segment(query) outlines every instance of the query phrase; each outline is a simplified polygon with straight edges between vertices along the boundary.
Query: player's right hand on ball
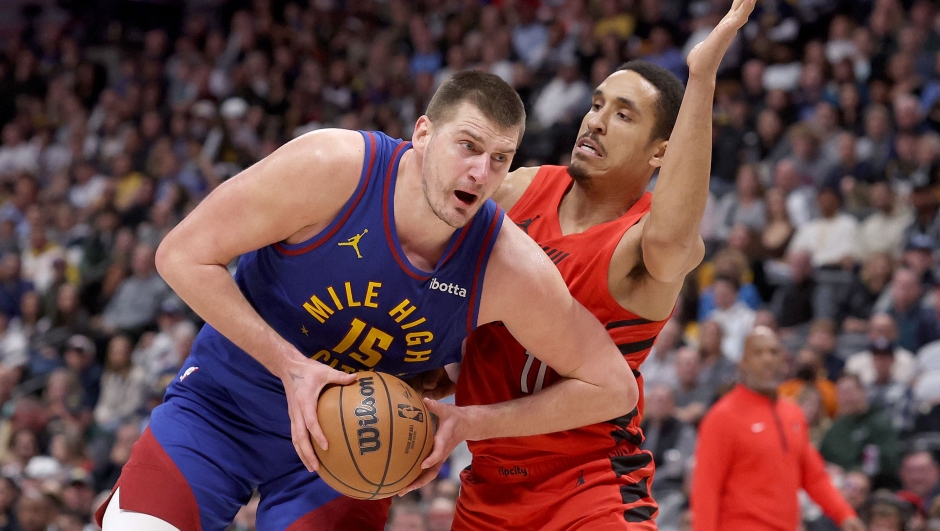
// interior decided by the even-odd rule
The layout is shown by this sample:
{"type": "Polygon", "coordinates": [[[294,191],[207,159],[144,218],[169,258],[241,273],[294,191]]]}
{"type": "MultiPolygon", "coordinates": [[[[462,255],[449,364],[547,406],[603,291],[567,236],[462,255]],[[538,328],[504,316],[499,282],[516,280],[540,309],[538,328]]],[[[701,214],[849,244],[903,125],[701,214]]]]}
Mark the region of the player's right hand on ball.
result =
{"type": "Polygon", "coordinates": [[[318,399],[324,387],[330,384],[348,385],[356,381],[356,376],[339,371],[307,358],[303,358],[288,363],[278,376],[282,380],[287,398],[293,446],[301,460],[310,472],[316,471],[319,465],[311,441],[314,440],[325,451],[328,446],[327,440],[319,425],[317,417],[317,407],[318,399]]]}

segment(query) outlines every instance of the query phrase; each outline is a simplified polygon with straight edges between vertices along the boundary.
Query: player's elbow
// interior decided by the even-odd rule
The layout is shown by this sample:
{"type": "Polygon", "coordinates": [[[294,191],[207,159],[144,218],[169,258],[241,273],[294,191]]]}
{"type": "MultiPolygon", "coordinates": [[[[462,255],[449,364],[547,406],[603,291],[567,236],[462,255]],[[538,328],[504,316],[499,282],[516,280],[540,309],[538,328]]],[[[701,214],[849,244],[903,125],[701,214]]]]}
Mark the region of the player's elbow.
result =
{"type": "Polygon", "coordinates": [[[605,384],[608,398],[607,403],[611,409],[609,413],[611,418],[617,418],[628,414],[634,410],[637,406],[639,398],[639,390],[637,382],[632,370],[627,363],[622,363],[614,370],[608,372],[608,378],[605,384]]]}
{"type": "Polygon", "coordinates": [[[174,281],[180,271],[183,267],[183,258],[187,255],[179,247],[172,233],[166,236],[158,247],[155,254],[155,265],[158,273],[171,287],[174,286],[174,281]]]}

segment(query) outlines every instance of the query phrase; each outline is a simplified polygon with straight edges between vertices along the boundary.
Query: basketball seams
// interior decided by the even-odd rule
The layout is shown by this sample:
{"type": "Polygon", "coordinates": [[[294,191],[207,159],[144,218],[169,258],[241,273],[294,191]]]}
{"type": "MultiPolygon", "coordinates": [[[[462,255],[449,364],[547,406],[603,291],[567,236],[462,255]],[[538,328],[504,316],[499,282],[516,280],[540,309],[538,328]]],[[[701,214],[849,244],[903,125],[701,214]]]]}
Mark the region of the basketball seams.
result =
{"type": "Polygon", "coordinates": [[[343,411],[343,391],[346,386],[340,386],[340,394],[339,401],[341,426],[344,440],[353,464],[358,474],[367,484],[380,487],[382,486],[373,482],[366,478],[359,468],[357,460],[351,448],[348,435],[345,424],[345,417],[343,411]]]}
{"type": "Polygon", "coordinates": [[[386,486],[385,482],[391,462],[392,456],[392,451],[394,444],[394,426],[395,420],[392,414],[392,401],[387,383],[379,372],[374,373],[382,382],[387,398],[389,426],[389,432],[387,448],[387,453],[388,453],[382,478],[379,483],[378,488],[375,493],[377,495],[382,488],[386,486]]]}
{"type": "Polygon", "coordinates": [[[418,457],[409,469],[399,478],[392,484],[396,484],[401,481],[411,473],[415,466],[416,466],[425,459],[422,457],[425,448],[429,439],[433,440],[433,433],[429,433],[431,421],[430,411],[427,411],[427,423],[425,429],[426,433],[423,441],[421,450],[417,454],[418,457]]]}

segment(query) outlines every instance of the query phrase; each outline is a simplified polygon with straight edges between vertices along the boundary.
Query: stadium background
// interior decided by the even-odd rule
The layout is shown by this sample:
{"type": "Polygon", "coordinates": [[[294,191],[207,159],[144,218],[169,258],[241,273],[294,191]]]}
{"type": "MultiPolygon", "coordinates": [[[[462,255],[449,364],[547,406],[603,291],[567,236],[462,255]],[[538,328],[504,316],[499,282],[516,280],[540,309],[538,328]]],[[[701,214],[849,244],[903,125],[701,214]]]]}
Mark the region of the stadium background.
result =
{"type": "MultiPolygon", "coordinates": [[[[592,89],[623,61],[641,57],[685,77],[684,56],[728,10],[729,0],[249,0],[229,2],[218,0],[4,0],[0,10],[0,531],[92,530],[88,514],[112,485],[169,379],[176,373],[200,324],[154,271],[153,252],[163,236],[215,186],[303,132],[325,127],[376,129],[406,139],[434,89],[454,72],[472,67],[496,73],[520,91],[530,120],[515,166],[565,162],[592,89]]],[[[709,251],[705,263],[689,277],[675,313],[643,369],[648,388],[648,443],[659,465],[653,491],[661,506],[660,525],[663,530],[688,529],[688,484],[694,465],[695,424],[733,380],[743,336],[757,322],[778,328],[789,353],[792,378],[780,389],[802,405],[836,484],[864,517],[895,514],[911,530],[940,529],[938,450],[940,446],[940,195],[940,6],[928,0],[762,0],[722,63],[715,101],[711,192],[702,230],[709,251]],[[841,441],[858,428],[867,433],[852,454],[841,441]]],[[[448,530],[457,485],[445,475],[396,504],[390,530],[448,530]]],[[[802,512],[807,530],[835,529],[808,501],[802,512]]],[[[246,509],[231,529],[254,530],[252,510],[246,509]]],[[[450,467],[453,476],[467,456],[457,455],[450,467]]]]}

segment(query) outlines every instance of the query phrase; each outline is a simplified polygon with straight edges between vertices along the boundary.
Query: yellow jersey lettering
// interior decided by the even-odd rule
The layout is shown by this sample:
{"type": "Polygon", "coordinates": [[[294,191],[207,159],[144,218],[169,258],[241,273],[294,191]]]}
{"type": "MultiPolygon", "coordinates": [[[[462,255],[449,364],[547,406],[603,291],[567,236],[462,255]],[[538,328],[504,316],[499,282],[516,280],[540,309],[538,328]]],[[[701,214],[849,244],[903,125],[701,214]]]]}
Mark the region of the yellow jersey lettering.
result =
{"type": "Polygon", "coordinates": [[[373,282],[369,281],[366,294],[364,301],[365,307],[378,308],[378,304],[374,302],[375,297],[379,294],[375,291],[383,285],[379,282],[373,282]]]}
{"type": "Polygon", "coordinates": [[[346,365],[341,365],[341,370],[348,374],[352,374],[358,372],[357,369],[350,367],[346,365]]]}
{"type": "Polygon", "coordinates": [[[417,309],[414,305],[409,306],[410,300],[406,298],[399,305],[392,309],[389,313],[390,316],[395,317],[396,322],[400,323],[412,313],[417,309]]]}
{"type": "Polygon", "coordinates": [[[382,358],[382,354],[375,349],[377,348],[386,352],[391,345],[393,340],[392,336],[384,332],[373,327],[369,331],[359,347],[359,352],[350,353],[350,357],[368,367],[375,367],[382,358]]]}
{"type": "Polygon", "coordinates": [[[350,282],[346,282],[345,285],[347,304],[350,308],[354,307],[358,307],[362,305],[362,303],[354,300],[352,295],[351,284],[350,282]]]}
{"type": "Polygon", "coordinates": [[[303,307],[322,324],[335,312],[332,309],[316,296],[311,296],[310,302],[303,303],[303,307]]]}
{"type": "Polygon", "coordinates": [[[429,360],[432,350],[420,351],[415,351],[410,349],[406,350],[404,362],[424,362],[429,360]]]}
{"type": "Polygon", "coordinates": [[[431,342],[433,339],[433,334],[427,330],[422,332],[415,332],[406,334],[405,339],[408,346],[414,346],[422,344],[431,342]]]}
{"type": "Polygon", "coordinates": [[[344,308],[332,286],[329,286],[327,289],[333,301],[336,306],[338,311],[344,309],[344,308]]]}
{"type": "Polygon", "coordinates": [[[358,318],[354,318],[351,324],[351,328],[347,334],[333,350],[335,352],[342,353],[348,350],[358,338],[366,327],[366,324],[358,318]]]}
{"type": "Polygon", "coordinates": [[[319,361],[335,369],[339,361],[338,359],[333,359],[329,352],[325,350],[321,350],[312,356],[312,360],[319,361]]]}
{"type": "Polygon", "coordinates": [[[425,322],[427,320],[423,317],[421,317],[421,318],[415,321],[407,323],[401,326],[402,329],[405,330],[412,328],[421,324],[425,322]]]}

